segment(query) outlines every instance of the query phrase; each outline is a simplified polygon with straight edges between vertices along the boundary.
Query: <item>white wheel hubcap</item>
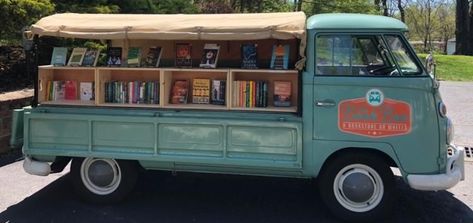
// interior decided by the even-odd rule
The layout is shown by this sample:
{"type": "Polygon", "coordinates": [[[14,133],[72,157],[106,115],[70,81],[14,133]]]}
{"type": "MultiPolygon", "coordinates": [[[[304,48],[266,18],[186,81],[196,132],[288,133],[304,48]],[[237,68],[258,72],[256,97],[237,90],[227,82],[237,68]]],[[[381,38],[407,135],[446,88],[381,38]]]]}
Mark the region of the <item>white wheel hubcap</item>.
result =
{"type": "Polygon", "coordinates": [[[344,208],[354,212],[366,212],[375,208],[382,200],[384,193],[384,189],[383,182],[379,174],[375,170],[368,166],[363,164],[352,164],[341,169],[334,179],[333,188],[336,199],[344,208]]]}
{"type": "Polygon", "coordinates": [[[85,187],[90,191],[98,195],[107,195],[113,193],[117,189],[120,184],[121,180],[121,173],[120,168],[118,164],[114,159],[110,159],[85,158],[82,163],[80,170],[80,175],[85,187]]]}

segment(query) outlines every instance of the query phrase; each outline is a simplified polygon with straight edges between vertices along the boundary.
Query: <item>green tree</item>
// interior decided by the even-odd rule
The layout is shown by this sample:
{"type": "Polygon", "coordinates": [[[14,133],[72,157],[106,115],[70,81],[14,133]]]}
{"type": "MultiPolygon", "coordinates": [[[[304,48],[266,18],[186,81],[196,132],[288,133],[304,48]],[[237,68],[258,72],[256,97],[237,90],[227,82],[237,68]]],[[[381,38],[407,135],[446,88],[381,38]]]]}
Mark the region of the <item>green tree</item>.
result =
{"type": "Polygon", "coordinates": [[[302,8],[304,12],[308,15],[318,14],[323,13],[357,13],[374,14],[378,13],[376,5],[370,0],[314,0],[308,1],[303,3],[302,8]]]}
{"type": "Polygon", "coordinates": [[[54,9],[54,5],[48,0],[0,0],[0,21],[2,21],[0,25],[0,39],[4,40],[7,39],[21,39],[21,32],[23,27],[28,26],[35,22],[40,18],[49,14],[53,13],[54,9]]]}
{"type": "Polygon", "coordinates": [[[155,2],[156,6],[156,13],[167,14],[179,13],[188,14],[196,13],[200,12],[196,5],[194,5],[192,0],[160,0],[155,2]]]}
{"type": "MultiPolygon", "coordinates": [[[[56,6],[56,12],[59,13],[67,12],[82,13],[116,13],[120,11],[120,7],[116,4],[114,4],[106,0],[52,0],[56,6]]],[[[129,1],[124,1],[127,2],[129,1]]]]}

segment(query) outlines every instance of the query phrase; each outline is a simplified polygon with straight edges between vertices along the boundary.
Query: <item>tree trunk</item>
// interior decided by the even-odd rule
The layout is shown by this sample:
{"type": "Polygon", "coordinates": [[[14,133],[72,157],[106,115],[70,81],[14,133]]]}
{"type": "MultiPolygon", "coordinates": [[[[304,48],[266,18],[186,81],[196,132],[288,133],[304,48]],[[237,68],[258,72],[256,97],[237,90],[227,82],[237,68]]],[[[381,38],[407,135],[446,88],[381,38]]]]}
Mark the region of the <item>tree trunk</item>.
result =
{"type": "Polygon", "coordinates": [[[402,0],[398,0],[398,7],[401,17],[401,21],[405,23],[405,12],[404,8],[402,4],[402,0]]]}
{"type": "Polygon", "coordinates": [[[383,10],[383,15],[385,16],[389,16],[389,12],[387,4],[387,0],[382,0],[383,10]]]}
{"type": "Polygon", "coordinates": [[[468,0],[457,0],[456,9],[456,54],[463,55],[467,55],[469,50],[471,49],[470,42],[469,44],[469,39],[471,39],[471,32],[470,27],[471,15],[469,15],[469,9],[470,9],[468,0]]]}
{"type": "Polygon", "coordinates": [[[469,24],[468,29],[468,36],[466,42],[468,43],[468,47],[467,50],[466,55],[473,55],[473,2],[469,1],[470,7],[469,6],[468,21],[469,24]]]}
{"type": "Polygon", "coordinates": [[[297,3],[297,11],[302,11],[302,6],[303,0],[299,0],[297,3]]]}

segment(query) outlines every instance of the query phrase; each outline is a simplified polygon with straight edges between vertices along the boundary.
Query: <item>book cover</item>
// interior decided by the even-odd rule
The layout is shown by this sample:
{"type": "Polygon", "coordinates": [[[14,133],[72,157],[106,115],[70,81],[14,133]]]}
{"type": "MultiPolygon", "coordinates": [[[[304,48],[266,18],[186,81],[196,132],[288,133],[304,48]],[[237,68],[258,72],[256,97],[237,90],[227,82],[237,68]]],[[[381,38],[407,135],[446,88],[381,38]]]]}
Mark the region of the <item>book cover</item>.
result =
{"type": "Polygon", "coordinates": [[[202,58],[200,63],[200,67],[203,68],[216,68],[217,64],[220,47],[219,45],[215,44],[205,44],[203,51],[202,58]]]}
{"type": "Polygon", "coordinates": [[[162,48],[160,47],[151,47],[153,48],[149,48],[147,55],[144,61],[143,62],[143,66],[148,67],[159,67],[161,57],[162,53],[162,48]]]}
{"type": "Polygon", "coordinates": [[[176,51],[175,66],[178,67],[192,67],[192,45],[189,43],[176,43],[176,51]]]}
{"type": "Polygon", "coordinates": [[[122,64],[122,48],[120,47],[109,47],[107,51],[107,66],[121,66],[122,64]]]}
{"type": "Polygon", "coordinates": [[[67,65],[70,66],[80,66],[82,63],[85,53],[87,49],[85,48],[74,48],[72,52],[69,60],[67,65]]]}
{"type": "Polygon", "coordinates": [[[127,60],[127,65],[130,67],[137,67],[140,65],[141,57],[141,48],[135,47],[130,47],[128,51],[127,60]]]}
{"type": "Polygon", "coordinates": [[[274,106],[281,107],[286,107],[291,106],[291,82],[289,81],[274,81],[274,106]]]}
{"type": "Polygon", "coordinates": [[[271,69],[288,69],[289,56],[289,52],[290,46],[288,45],[284,45],[278,44],[280,45],[274,45],[273,48],[271,61],[270,66],[271,69]]]}
{"type": "Polygon", "coordinates": [[[188,88],[189,85],[187,80],[175,80],[171,92],[171,103],[174,104],[187,104],[188,88]]]}
{"type": "Polygon", "coordinates": [[[241,67],[245,69],[256,69],[258,68],[257,61],[257,44],[250,43],[248,44],[243,44],[241,47],[241,60],[242,62],[241,67]]]}
{"type": "Polygon", "coordinates": [[[84,101],[88,101],[93,100],[93,86],[92,82],[81,82],[80,85],[80,100],[84,101]]]}
{"type": "Polygon", "coordinates": [[[53,94],[53,99],[54,101],[63,100],[65,99],[65,85],[64,81],[54,81],[53,83],[54,87],[53,94]]]}
{"type": "Polygon", "coordinates": [[[262,107],[267,107],[268,105],[268,84],[265,80],[263,83],[262,96],[262,107]]]}
{"type": "Polygon", "coordinates": [[[88,66],[92,67],[96,66],[99,57],[100,51],[97,49],[87,49],[85,53],[84,57],[82,61],[82,66],[88,66]]]}
{"type": "Polygon", "coordinates": [[[65,47],[54,47],[51,59],[51,65],[56,66],[65,66],[66,64],[66,60],[68,49],[65,47]]]}
{"type": "Polygon", "coordinates": [[[210,100],[210,80],[208,79],[193,79],[192,94],[192,102],[198,104],[209,104],[210,100]]]}
{"type": "Polygon", "coordinates": [[[77,82],[75,81],[68,80],[66,81],[65,82],[65,99],[68,100],[77,100],[77,82]]]}
{"type": "Polygon", "coordinates": [[[212,84],[211,103],[213,104],[220,105],[224,105],[225,103],[226,80],[212,80],[212,84]]]}

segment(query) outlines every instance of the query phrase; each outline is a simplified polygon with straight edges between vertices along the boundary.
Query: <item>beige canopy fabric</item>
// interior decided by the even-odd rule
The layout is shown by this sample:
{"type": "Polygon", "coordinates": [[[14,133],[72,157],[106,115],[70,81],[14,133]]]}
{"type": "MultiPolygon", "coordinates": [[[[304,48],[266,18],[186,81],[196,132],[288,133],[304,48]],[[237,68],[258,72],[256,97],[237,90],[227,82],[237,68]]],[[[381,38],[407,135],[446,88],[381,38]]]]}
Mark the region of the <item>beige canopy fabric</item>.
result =
{"type": "Polygon", "coordinates": [[[286,13],[220,14],[100,14],[81,14],[71,13],[57,14],[40,19],[30,30],[32,35],[90,39],[148,39],[171,40],[238,40],[279,39],[301,39],[301,46],[300,53],[304,59],[305,43],[305,29],[306,17],[303,12],[288,12],[286,13]]]}

